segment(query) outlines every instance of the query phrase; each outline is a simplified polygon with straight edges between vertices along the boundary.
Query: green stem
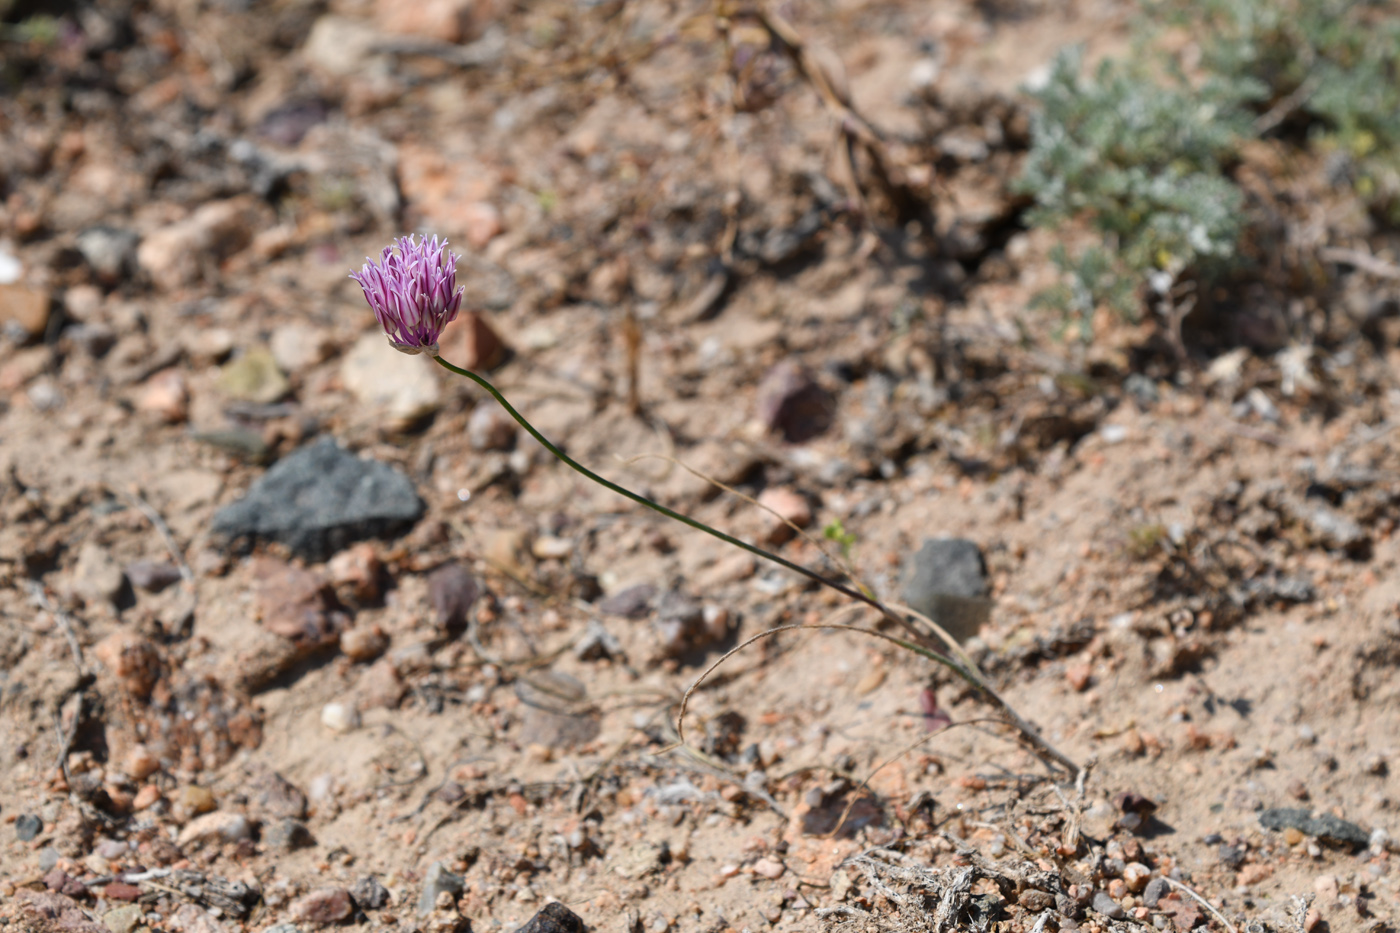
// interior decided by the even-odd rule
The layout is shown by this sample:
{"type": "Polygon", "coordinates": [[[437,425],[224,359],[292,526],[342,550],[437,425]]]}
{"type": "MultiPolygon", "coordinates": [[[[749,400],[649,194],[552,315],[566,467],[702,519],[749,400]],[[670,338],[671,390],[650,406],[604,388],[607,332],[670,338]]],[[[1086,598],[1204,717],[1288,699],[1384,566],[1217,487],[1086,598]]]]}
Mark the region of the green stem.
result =
{"type": "Polygon", "coordinates": [[[886,615],[893,615],[879,601],[856,589],[832,580],[806,567],[728,534],[631,491],[601,476],[574,460],[546,438],[510,404],[500,391],[486,379],[474,372],[454,365],[439,357],[433,357],[438,364],[452,372],[469,378],[490,394],[520,426],[561,462],[578,473],[620,495],[670,518],[765,559],[874,608],[886,615]]]}
{"type": "MultiPolygon", "coordinates": [[[[695,529],[785,568],[875,609],[887,619],[915,632],[914,627],[873,596],[830,579],[808,568],[723,532],[638,494],[599,475],[575,461],[547,439],[484,377],[434,356],[435,361],[445,369],[470,379],[490,394],[520,426],[562,463],[587,478],[626,498],[695,529]]],[[[855,629],[885,640],[950,668],[1009,716],[1024,738],[1044,756],[1055,761],[1073,774],[1079,772],[1078,765],[1048,744],[1034,727],[1022,717],[979,676],[946,653],[875,631],[855,629]]],[[[780,627],[755,637],[764,637],[787,627],[780,627]]],[[[849,628],[845,626],[816,625],[820,628],[849,628]]],[[[729,653],[746,646],[747,642],[729,653]]]]}

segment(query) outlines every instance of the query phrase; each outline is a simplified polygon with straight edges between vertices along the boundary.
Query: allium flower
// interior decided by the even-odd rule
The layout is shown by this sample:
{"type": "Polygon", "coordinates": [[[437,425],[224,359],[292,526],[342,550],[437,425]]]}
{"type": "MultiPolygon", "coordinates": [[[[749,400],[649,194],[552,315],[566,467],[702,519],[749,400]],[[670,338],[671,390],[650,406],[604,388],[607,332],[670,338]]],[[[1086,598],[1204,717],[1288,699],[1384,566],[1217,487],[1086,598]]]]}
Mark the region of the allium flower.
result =
{"type": "Polygon", "coordinates": [[[349,274],[360,285],[369,304],[392,346],[404,353],[438,356],[438,340],[445,327],[457,317],[463,293],[456,285],[456,264],[459,257],[447,249],[447,242],[434,237],[418,244],[411,235],[397,239],[383,251],[379,262],[369,259],[359,272],[349,274]]]}

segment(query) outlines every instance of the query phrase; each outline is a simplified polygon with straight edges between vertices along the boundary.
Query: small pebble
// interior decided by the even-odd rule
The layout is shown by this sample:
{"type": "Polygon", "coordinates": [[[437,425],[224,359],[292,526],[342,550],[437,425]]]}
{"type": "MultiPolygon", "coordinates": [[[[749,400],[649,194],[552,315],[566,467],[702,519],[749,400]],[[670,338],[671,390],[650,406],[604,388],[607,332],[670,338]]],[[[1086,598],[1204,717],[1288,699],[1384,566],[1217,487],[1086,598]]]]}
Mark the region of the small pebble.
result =
{"type": "Polygon", "coordinates": [[[784,873],[785,867],[781,862],[767,858],[761,858],[750,867],[754,874],[769,879],[776,879],[784,873]]]}
{"type": "Polygon", "coordinates": [[[1147,866],[1137,862],[1131,862],[1124,868],[1123,879],[1128,889],[1134,893],[1138,893],[1144,890],[1152,876],[1152,871],[1147,866]]]}
{"type": "Polygon", "coordinates": [[[159,592],[181,580],[181,572],[178,566],[168,561],[141,560],[125,565],[124,572],[128,580],[135,588],[152,593],[159,592]]]}
{"type": "Polygon", "coordinates": [[[1112,920],[1121,920],[1126,918],[1126,913],[1121,905],[1105,892],[1099,891],[1094,894],[1090,905],[1094,911],[1112,920]]]}
{"type": "Polygon", "coordinates": [[[199,816],[187,823],[178,836],[177,843],[182,847],[198,843],[214,843],[235,842],[252,837],[252,826],[249,820],[241,814],[224,811],[216,811],[199,816]]]}
{"type": "Polygon", "coordinates": [[[15,819],[15,829],[17,837],[21,842],[28,842],[34,839],[43,828],[43,820],[32,814],[23,814],[15,819]]]}
{"type": "Polygon", "coordinates": [[[297,921],[318,926],[330,925],[347,919],[353,914],[353,905],[349,891],[340,887],[327,887],[312,891],[292,903],[289,909],[291,916],[297,921]]]}
{"type": "Polygon", "coordinates": [[[206,787],[195,785],[187,785],[180,790],[176,801],[177,805],[185,812],[196,815],[206,813],[215,809],[217,804],[213,792],[206,787]]]}
{"type": "Polygon", "coordinates": [[[337,702],[326,703],[322,710],[320,717],[322,725],[334,732],[342,734],[351,732],[360,727],[360,715],[353,705],[337,702]]]}

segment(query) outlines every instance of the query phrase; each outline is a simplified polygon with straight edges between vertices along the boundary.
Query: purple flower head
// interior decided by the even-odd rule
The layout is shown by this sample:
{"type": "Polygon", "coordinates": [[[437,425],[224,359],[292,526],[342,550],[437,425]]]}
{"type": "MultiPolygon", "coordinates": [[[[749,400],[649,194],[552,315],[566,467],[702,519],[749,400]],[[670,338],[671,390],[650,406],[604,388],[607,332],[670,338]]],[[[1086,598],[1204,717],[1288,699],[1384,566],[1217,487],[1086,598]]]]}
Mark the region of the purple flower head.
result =
{"type": "Polygon", "coordinates": [[[459,257],[447,249],[447,242],[434,237],[418,244],[411,235],[398,239],[384,249],[378,262],[368,258],[361,271],[349,275],[360,285],[369,304],[392,346],[404,353],[438,356],[438,340],[445,327],[457,317],[463,293],[456,285],[456,264],[459,257]]]}

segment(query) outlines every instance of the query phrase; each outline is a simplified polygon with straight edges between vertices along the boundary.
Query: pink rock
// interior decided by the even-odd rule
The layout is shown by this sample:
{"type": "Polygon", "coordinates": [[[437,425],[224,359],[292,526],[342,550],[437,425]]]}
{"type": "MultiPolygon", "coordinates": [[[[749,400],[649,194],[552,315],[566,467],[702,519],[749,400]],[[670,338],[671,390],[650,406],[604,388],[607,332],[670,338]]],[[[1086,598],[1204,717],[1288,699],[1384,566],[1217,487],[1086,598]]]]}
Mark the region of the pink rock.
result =
{"type": "Polygon", "coordinates": [[[800,528],[805,528],[811,523],[812,517],[811,509],[805,498],[795,491],[787,487],[771,487],[764,490],[757,499],[757,503],[777,514],[765,513],[764,518],[767,525],[765,537],[769,543],[781,543],[791,538],[794,533],[787,521],[800,528]]]}
{"type": "Polygon", "coordinates": [[[161,371],[150,377],[142,388],[137,402],[138,408],[158,415],[168,422],[177,423],[184,421],[187,417],[189,397],[187,385],[183,374],[177,369],[172,368],[161,371]]]}
{"type": "Polygon", "coordinates": [[[479,313],[472,311],[463,311],[456,320],[445,329],[439,342],[443,358],[459,366],[476,371],[488,370],[503,362],[507,354],[506,345],[479,313]]]}
{"type": "Polygon", "coordinates": [[[491,4],[482,0],[422,0],[412,3],[403,3],[398,0],[378,0],[375,11],[375,21],[386,32],[423,37],[449,43],[457,43],[477,38],[490,20],[492,12],[491,4]]]}
{"type": "Polygon", "coordinates": [[[254,577],[260,581],[256,601],[261,623],[267,630],[290,640],[303,649],[312,650],[337,641],[345,620],[342,612],[334,612],[326,583],[319,575],[269,558],[261,558],[254,562],[254,577]]]}
{"type": "Polygon", "coordinates": [[[349,918],[354,910],[348,889],[337,887],[328,887],[315,890],[294,901],[290,906],[289,913],[295,922],[317,925],[327,925],[340,922],[349,918]]]}

